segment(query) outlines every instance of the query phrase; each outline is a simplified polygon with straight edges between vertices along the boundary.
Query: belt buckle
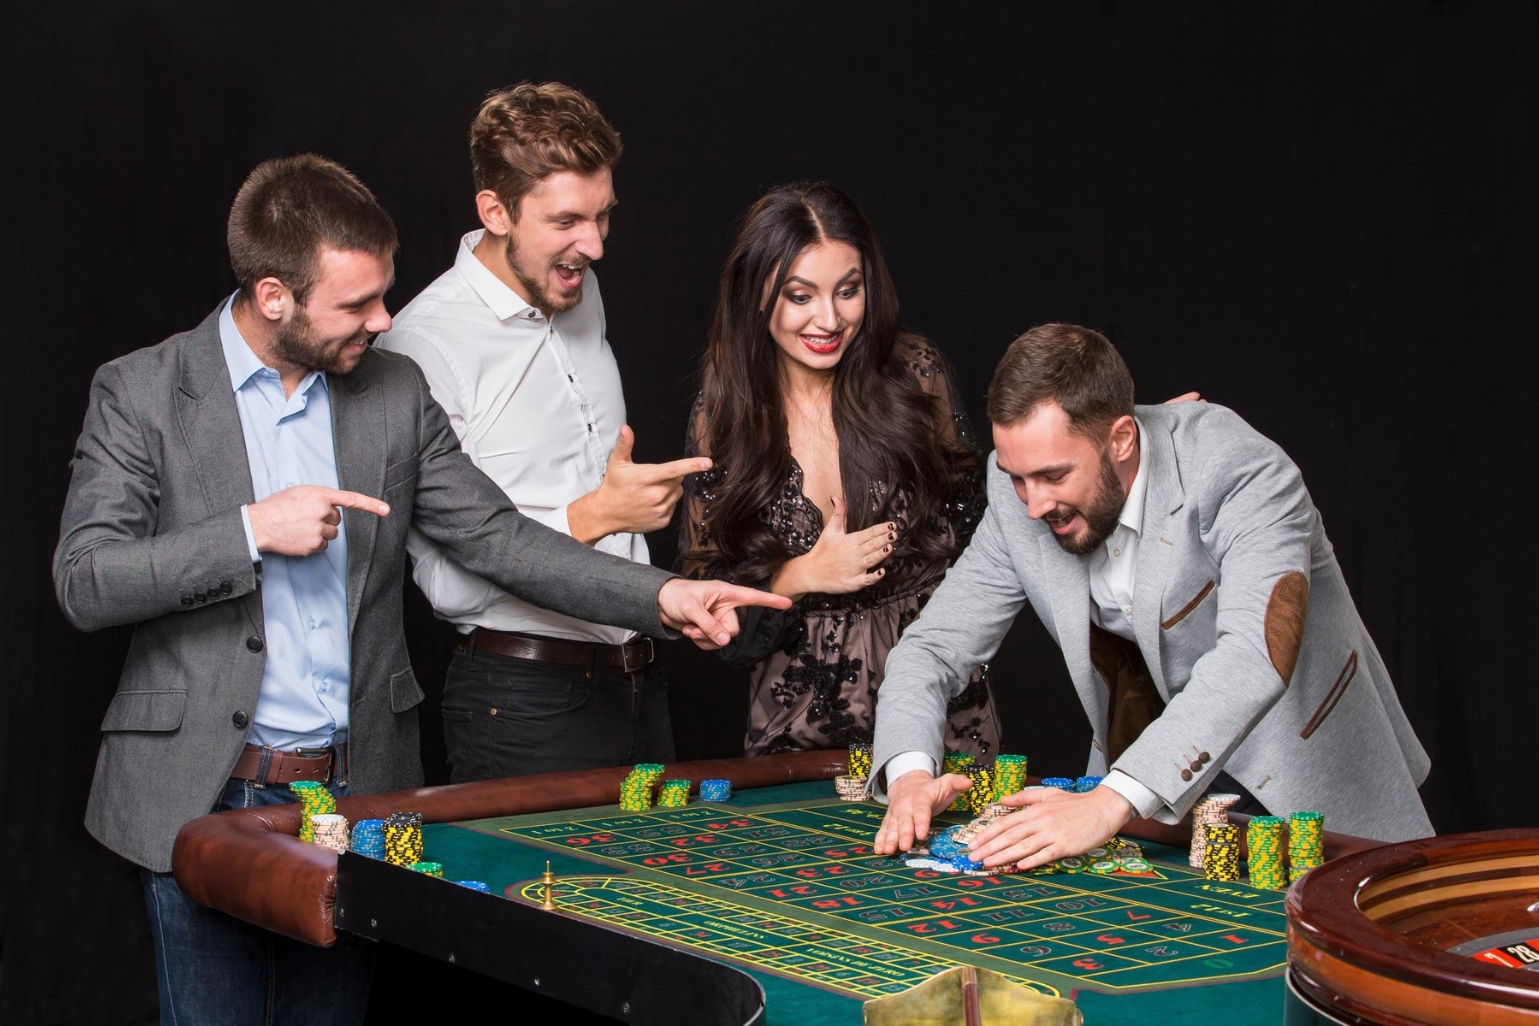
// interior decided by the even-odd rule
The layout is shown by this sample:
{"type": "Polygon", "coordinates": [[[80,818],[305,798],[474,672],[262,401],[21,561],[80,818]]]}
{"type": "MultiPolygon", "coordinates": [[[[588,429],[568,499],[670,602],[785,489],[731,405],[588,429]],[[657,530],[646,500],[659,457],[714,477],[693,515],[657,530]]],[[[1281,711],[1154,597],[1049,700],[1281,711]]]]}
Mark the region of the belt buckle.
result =
{"type": "Polygon", "coordinates": [[[313,748],[298,747],[292,750],[292,754],[302,758],[325,758],[329,759],[332,755],[333,750],[331,747],[313,748]]]}
{"type": "Polygon", "coordinates": [[[635,647],[638,653],[638,661],[633,664],[631,657],[631,645],[621,645],[622,665],[623,672],[630,673],[640,669],[650,663],[656,656],[652,637],[648,636],[643,639],[645,643],[644,657],[640,657],[643,650],[640,645],[635,647]]]}

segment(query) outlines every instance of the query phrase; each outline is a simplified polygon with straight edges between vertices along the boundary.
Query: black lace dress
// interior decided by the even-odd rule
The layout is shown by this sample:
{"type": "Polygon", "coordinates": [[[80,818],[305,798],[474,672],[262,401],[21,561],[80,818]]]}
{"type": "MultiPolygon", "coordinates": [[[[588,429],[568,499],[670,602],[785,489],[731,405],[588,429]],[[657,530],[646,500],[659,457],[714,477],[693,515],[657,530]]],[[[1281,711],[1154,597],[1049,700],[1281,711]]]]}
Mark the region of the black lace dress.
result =
{"type": "MultiPolygon", "coordinates": [[[[731,662],[750,666],[751,692],[744,751],[753,755],[871,742],[876,704],[888,653],[923,608],[948,569],[944,561],[927,561],[901,547],[886,563],[888,572],[878,584],[848,595],[807,594],[787,611],[739,610],[743,632],[721,655],[731,662]]],[[[964,548],[982,515],[985,503],[983,462],[964,412],[954,396],[945,361],[928,341],[906,336],[894,353],[912,372],[918,387],[941,400],[956,441],[970,453],[956,465],[953,486],[936,527],[964,548]]],[[[685,576],[764,586],[768,579],[748,580],[723,562],[711,533],[712,505],[726,469],[720,466],[686,479],[680,553],[685,576]]],[[[997,751],[999,734],[986,666],[981,666],[948,707],[947,747],[980,755],[997,751]]],[[[820,509],[803,494],[803,470],[794,460],[779,497],[761,513],[764,522],[792,556],[804,554],[815,545],[824,525],[820,509]]],[[[687,456],[700,455],[705,412],[697,399],[686,441],[687,456]]],[[[888,508],[888,517],[899,524],[900,537],[912,527],[901,489],[888,508]]],[[[879,506],[886,494],[871,496],[879,506]]]]}

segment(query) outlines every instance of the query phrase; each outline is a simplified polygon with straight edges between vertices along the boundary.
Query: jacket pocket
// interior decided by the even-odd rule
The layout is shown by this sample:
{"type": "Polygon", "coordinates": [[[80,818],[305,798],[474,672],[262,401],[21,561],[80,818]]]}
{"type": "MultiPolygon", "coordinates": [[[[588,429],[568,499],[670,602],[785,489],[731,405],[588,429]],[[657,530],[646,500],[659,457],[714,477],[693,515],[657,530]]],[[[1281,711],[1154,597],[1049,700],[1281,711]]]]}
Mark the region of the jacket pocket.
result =
{"type": "Polygon", "coordinates": [[[1187,603],[1171,616],[1161,623],[1162,630],[1170,630],[1197,609],[1215,588],[1215,581],[1210,579],[1187,603]]]}
{"type": "Polygon", "coordinates": [[[1301,739],[1308,740],[1318,729],[1323,722],[1334,710],[1347,688],[1355,677],[1358,664],[1358,654],[1353,650],[1349,655],[1335,682],[1320,705],[1300,733],[1301,739]]]}
{"type": "Polygon", "coordinates": [[[186,690],[141,690],[121,692],[113,697],[100,727],[103,732],[134,731],[162,732],[175,730],[181,725],[185,709],[186,690]]]}
{"type": "Polygon", "coordinates": [[[424,693],[416,681],[413,670],[409,667],[392,675],[389,681],[389,690],[392,712],[401,713],[411,709],[423,701],[424,693]]]}

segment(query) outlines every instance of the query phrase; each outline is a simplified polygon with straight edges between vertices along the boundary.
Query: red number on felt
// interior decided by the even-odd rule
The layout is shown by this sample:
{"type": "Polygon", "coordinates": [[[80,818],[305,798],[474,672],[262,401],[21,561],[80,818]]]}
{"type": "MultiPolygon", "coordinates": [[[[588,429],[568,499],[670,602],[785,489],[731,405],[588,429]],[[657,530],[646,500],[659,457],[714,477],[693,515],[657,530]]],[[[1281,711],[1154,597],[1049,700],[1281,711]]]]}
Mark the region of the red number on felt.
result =
{"type": "Polygon", "coordinates": [[[1247,943],[1247,939],[1232,934],[1223,935],[1222,938],[1234,944],[1239,945],[1247,943]]]}
{"type": "Polygon", "coordinates": [[[690,876],[705,875],[709,873],[725,871],[727,867],[725,863],[716,862],[714,863],[708,863],[702,866],[685,866],[685,876],[690,876]]]}
{"type": "Polygon", "coordinates": [[[666,856],[652,856],[643,860],[643,864],[650,866],[660,866],[672,863],[685,862],[689,861],[689,855],[682,853],[674,853],[666,856]]]}
{"type": "Polygon", "coordinates": [[[1092,958],[1087,958],[1076,959],[1072,964],[1077,967],[1088,970],[1098,970],[1105,967],[1103,964],[1096,961],[1092,958]]]}
{"type": "Polygon", "coordinates": [[[1103,934],[1097,936],[1097,940],[1105,944],[1114,945],[1126,943],[1125,939],[1114,934],[1103,934]]]}
{"type": "Polygon", "coordinates": [[[859,904],[859,899],[852,896],[843,896],[843,897],[827,899],[820,899],[813,902],[812,907],[820,909],[831,909],[848,906],[855,906],[859,904]]]}
{"type": "Polygon", "coordinates": [[[982,945],[989,945],[999,943],[1000,938],[986,933],[980,933],[972,936],[970,939],[972,943],[982,945]]]}

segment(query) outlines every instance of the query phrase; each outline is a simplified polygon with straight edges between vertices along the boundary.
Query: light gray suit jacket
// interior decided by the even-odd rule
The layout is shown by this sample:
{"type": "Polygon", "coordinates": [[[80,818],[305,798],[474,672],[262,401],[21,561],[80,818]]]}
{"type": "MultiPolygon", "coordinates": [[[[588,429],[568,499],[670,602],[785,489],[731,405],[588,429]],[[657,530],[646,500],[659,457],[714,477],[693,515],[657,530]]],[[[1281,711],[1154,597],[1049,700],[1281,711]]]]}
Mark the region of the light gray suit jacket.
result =
{"type": "MultiPolygon", "coordinates": [[[[252,564],[238,507],[255,501],[239,416],[220,343],[217,309],[198,328],[104,365],[96,374],[76,454],[53,567],[57,597],[69,621],[82,630],[137,624],[116,695],[107,710],[85,825],[107,847],[153,871],[168,871],[178,828],[214,807],[247,737],[266,658],[259,566],[252,564]]],[[[416,707],[424,696],[412,673],[402,630],[401,605],[407,527],[414,526],[470,569],[518,597],[589,620],[663,636],[655,599],[669,573],[592,550],[523,516],[466,455],[415,363],[403,356],[370,349],[352,373],[329,379],[339,487],[383,498],[392,508],[388,517],[344,510],[348,549],[346,589],[351,646],[350,781],[354,792],[388,791],[421,784],[416,707]]]]}
{"type": "MultiPolygon", "coordinates": [[[[1378,652],[1360,619],[1299,471],[1286,454],[1227,409],[1211,403],[1137,408],[1151,469],[1137,564],[1133,618],[1138,645],[1166,707],[1114,764],[1160,796],[1159,817],[1173,821],[1186,813],[1222,767],[1277,815],[1311,809],[1324,813],[1328,829],[1389,841],[1433,833],[1417,791],[1430,762],[1409,725],[1378,652]],[[1194,775],[1190,767],[1204,752],[1211,756],[1194,775]],[[1297,617],[1307,596],[1307,615],[1300,634],[1297,617]]],[[[1058,643],[1095,734],[1088,772],[1104,774],[1109,690],[1091,665],[1088,559],[1063,552],[1044,523],[1032,520],[992,456],[988,472],[989,509],[969,546],[889,658],[877,710],[874,759],[877,767],[904,750],[941,755],[945,702],[965,684],[974,666],[992,657],[1017,613],[1028,602],[1058,643]]]]}

